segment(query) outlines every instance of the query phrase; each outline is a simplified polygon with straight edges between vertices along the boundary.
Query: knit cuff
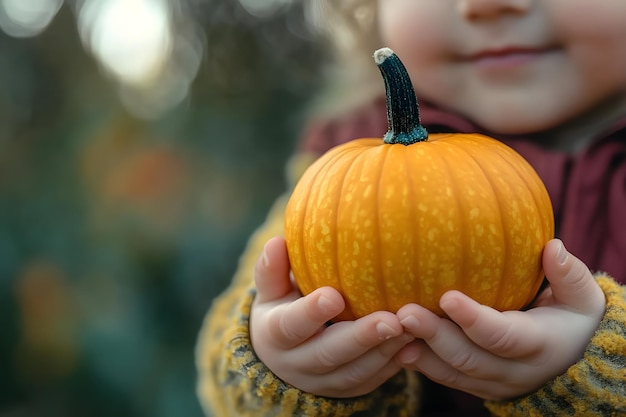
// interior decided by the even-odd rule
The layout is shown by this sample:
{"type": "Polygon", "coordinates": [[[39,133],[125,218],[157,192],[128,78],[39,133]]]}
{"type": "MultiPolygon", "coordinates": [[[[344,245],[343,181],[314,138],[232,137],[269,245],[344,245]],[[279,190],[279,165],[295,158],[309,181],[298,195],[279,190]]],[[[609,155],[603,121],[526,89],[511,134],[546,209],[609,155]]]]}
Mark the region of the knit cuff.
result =
{"type": "Polygon", "coordinates": [[[417,378],[408,372],[400,372],[372,393],[361,397],[349,399],[336,399],[320,397],[300,390],[282,381],[269,370],[258,358],[253,350],[250,340],[248,327],[249,323],[250,308],[255,295],[255,290],[251,289],[240,305],[237,322],[230,333],[224,335],[224,340],[229,340],[225,347],[222,363],[221,384],[220,390],[226,400],[231,402],[230,410],[240,416],[255,415],[288,416],[351,416],[358,412],[360,416],[414,416],[417,406],[417,378]]]}
{"type": "Polygon", "coordinates": [[[621,286],[608,276],[602,275],[596,279],[606,298],[606,312],[582,359],[563,374],[547,384],[533,394],[508,402],[486,402],[487,407],[495,416],[576,416],[595,417],[621,415],[626,415],[626,288],[621,286]]]}

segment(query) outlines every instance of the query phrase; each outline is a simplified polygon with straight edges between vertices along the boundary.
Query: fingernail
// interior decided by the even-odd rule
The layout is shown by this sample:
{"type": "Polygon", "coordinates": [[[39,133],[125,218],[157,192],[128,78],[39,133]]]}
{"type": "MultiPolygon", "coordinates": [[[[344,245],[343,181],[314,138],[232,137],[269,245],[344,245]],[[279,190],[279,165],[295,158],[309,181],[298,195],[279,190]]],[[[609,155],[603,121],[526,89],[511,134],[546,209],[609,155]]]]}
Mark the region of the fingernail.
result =
{"type": "Polygon", "coordinates": [[[268,267],[270,262],[268,257],[266,248],[264,247],[261,257],[262,257],[262,262],[264,267],[268,267]]]}
{"type": "Polygon", "coordinates": [[[568,253],[564,246],[562,242],[559,242],[559,247],[557,251],[556,258],[557,262],[561,265],[564,265],[566,262],[568,257],[568,253]]]}
{"type": "Polygon", "coordinates": [[[407,352],[404,352],[400,358],[399,358],[402,363],[406,365],[410,365],[415,363],[419,358],[420,354],[417,350],[412,349],[407,352]]]}
{"type": "Polygon", "coordinates": [[[447,298],[443,298],[440,302],[440,307],[445,311],[457,309],[458,303],[456,300],[447,298]]]}
{"type": "Polygon", "coordinates": [[[318,306],[322,312],[327,312],[332,311],[333,307],[331,300],[327,297],[323,295],[321,295],[318,299],[318,306]]]}
{"type": "Polygon", "coordinates": [[[418,329],[420,325],[420,321],[414,316],[413,315],[409,315],[400,321],[400,322],[403,326],[404,327],[408,329],[414,330],[418,329]]]}
{"type": "Polygon", "coordinates": [[[401,341],[407,343],[412,341],[415,340],[415,335],[414,337],[411,333],[405,332],[401,335],[401,341]]]}
{"type": "Polygon", "coordinates": [[[397,335],[399,333],[387,324],[383,322],[378,322],[376,326],[376,329],[380,337],[386,340],[397,335]]]}

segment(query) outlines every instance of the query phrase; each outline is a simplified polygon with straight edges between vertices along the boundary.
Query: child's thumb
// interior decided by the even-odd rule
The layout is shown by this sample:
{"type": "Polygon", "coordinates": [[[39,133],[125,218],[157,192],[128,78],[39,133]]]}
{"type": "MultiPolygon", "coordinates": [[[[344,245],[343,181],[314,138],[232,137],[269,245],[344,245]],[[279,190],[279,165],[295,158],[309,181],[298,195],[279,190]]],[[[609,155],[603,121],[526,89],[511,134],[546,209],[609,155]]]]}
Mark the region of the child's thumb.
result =
{"type": "Polygon", "coordinates": [[[553,296],[558,302],[583,313],[596,311],[598,306],[602,301],[604,297],[592,274],[586,265],[579,259],[568,252],[560,239],[553,239],[547,243],[543,255],[543,263],[544,271],[551,287],[553,296]]]}
{"type": "Polygon", "coordinates": [[[257,302],[269,302],[281,298],[286,295],[292,290],[292,285],[288,274],[290,269],[285,241],[282,237],[275,237],[267,241],[256,263],[254,270],[257,293],[256,298],[257,302]]]}

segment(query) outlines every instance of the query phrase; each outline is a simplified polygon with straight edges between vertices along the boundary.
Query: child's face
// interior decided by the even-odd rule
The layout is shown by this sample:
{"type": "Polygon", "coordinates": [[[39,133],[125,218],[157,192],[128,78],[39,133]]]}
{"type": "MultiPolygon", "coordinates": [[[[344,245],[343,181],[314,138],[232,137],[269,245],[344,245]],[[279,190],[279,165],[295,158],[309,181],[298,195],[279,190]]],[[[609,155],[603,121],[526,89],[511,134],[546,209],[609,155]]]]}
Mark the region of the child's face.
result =
{"type": "Polygon", "coordinates": [[[378,4],[381,34],[384,45],[391,47],[404,62],[413,80],[418,96],[460,113],[492,131],[504,134],[532,133],[556,127],[608,100],[625,95],[626,83],[626,0],[380,0],[378,4]]]}

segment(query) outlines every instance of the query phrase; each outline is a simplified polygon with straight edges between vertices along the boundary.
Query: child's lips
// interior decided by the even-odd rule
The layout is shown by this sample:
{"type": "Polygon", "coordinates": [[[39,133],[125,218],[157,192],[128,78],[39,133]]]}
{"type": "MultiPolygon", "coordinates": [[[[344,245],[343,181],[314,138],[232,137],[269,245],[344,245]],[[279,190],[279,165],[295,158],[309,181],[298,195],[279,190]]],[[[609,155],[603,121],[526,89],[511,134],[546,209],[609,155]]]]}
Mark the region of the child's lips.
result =
{"type": "Polygon", "coordinates": [[[514,46],[492,49],[486,49],[465,57],[464,61],[486,68],[497,69],[503,69],[515,67],[527,64],[541,58],[550,53],[554,52],[556,48],[550,47],[520,47],[514,46]]]}

